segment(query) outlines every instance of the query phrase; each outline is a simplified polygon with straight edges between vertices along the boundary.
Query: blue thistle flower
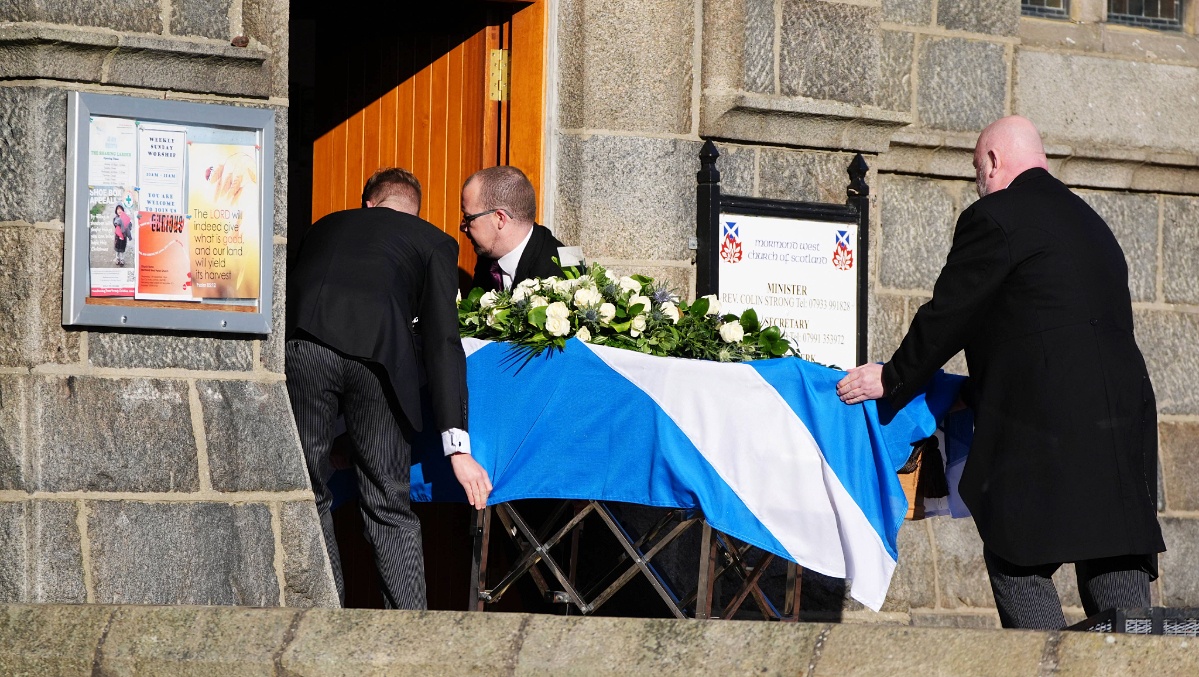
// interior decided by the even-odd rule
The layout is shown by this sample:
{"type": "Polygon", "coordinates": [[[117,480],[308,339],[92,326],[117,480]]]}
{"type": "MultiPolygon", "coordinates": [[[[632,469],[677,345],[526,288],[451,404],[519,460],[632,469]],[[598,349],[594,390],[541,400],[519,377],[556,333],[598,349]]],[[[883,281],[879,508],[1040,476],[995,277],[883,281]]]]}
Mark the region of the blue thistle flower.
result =
{"type": "Polygon", "coordinates": [[[661,304],[669,301],[673,302],[675,297],[667,287],[656,287],[651,293],[651,297],[655,304],[661,304]]]}

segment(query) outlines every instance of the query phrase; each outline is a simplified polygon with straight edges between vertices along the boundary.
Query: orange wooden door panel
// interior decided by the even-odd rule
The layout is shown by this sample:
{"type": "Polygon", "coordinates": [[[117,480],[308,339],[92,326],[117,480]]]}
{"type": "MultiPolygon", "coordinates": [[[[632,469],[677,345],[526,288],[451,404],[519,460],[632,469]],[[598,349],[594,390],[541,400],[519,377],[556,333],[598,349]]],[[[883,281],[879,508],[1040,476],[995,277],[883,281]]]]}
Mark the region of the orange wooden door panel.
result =
{"type": "Polygon", "coordinates": [[[512,18],[510,44],[511,74],[508,118],[508,163],[525,171],[537,193],[539,219],[544,198],[543,193],[544,181],[543,177],[545,97],[546,41],[548,15],[546,2],[536,2],[515,13],[512,18]]]}

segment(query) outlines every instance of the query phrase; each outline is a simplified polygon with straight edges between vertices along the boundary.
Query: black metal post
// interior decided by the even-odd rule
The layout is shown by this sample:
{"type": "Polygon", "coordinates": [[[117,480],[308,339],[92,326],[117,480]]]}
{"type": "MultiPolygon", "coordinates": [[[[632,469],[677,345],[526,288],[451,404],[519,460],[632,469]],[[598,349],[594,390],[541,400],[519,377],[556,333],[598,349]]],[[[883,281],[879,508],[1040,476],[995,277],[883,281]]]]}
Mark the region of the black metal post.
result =
{"type": "Polygon", "coordinates": [[[721,196],[720,181],[720,174],[715,165],[720,153],[709,139],[704,144],[699,155],[701,168],[697,175],[697,187],[696,238],[697,242],[696,275],[696,297],[718,292],[719,236],[719,221],[721,196]]]}
{"type": "MultiPolygon", "coordinates": [[[[868,258],[869,240],[869,187],[866,181],[868,166],[863,156],[859,152],[847,168],[850,180],[847,190],[847,204],[856,208],[859,215],[859,224],[857,240],[858,288],[857,355],[858,364],[865,364],[868,359],[868,310],[869,288],[868,258]]],[[[856,365],[844,365],[845,368],[856,365]]]]}
{"type": "Polygon", "coordinates": [[[488,506],[481,510],[476,510],[474,524],[471,529],[472,543],[472,568],[470,590],[470,600],[467,608],[471,611],[484,611],[485,605],[484,592],[487,586],[487,565],[492,507],[488,506]]]}

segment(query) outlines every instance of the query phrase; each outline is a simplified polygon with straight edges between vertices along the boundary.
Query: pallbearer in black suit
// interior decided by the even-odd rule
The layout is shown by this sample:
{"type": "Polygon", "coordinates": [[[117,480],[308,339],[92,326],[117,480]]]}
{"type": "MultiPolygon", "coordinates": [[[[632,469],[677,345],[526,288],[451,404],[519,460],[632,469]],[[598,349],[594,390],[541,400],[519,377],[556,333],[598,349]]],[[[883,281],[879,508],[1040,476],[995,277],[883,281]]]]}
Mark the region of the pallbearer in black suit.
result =
{"type": "Polygon", "coordinates": [[[459,339],[455,298],[457,290],[457,243],[452,237],[415,216],[420,206],[420,185],[410,173],[395,168],[377,171],[364,188],[363,209],[341,211],[322,218],[307,231],[289,273],[287,302],[293,325],[285,346],[287,385],[340,598],[344,601],[344,587],[330,510],[332,496],[326,484],[332,472],[329,455],[339,408],[356,449],[355,462],[367,537],[373,547],[387,607],[423,609],[426,605],[424,569],[419,522],[409,504],[409,471],[412,433],[422,427],[420,368],[426,373],[434,416],[456,476],[474,507],[483,508],[491,488],[486,472],[471,456],[467,426],[466,358],[459,339]]]}
{"type": "Polygon", "coordinates": [[[553,260],[562,245],[546,227],[535,224],[536,196],[531,183],[519,169],[509,166],[498,166],[481,170],[470,177],[463,186],[461,202],[462,216],[461,228],[472,242],[478,257],[471,285],[489,291],[509,290],[524,279],[562,276],[562,270],[553,260]]]}
{"type": "Polygon", "coordinates": [[[1075,562],[1080,595],[1088,616],[1109,608],[1145,607],[1150,605],[1150,583],[1156,576],[1156,553],[1166,550],[1156,515],[1156,403],[1145,363],[1136,343],[1124,255],[1107,224],[1081,199],[1048,173],[1042,141],[1031,121],[1010,116],[994,123],[981,133],[973,156],[980,199],[962,213],[931,300],[919,309],[903,342],[887,364],[855,367],[837,386],[839,396],[849,404],[884,396],[900,407],[953,355],[964,348],[970,374],[962,395],[977,417],[974,440],[960,483],[960,493],[976,520],[1000,617],[1005,627],[1062,628],[1066,622],[1050,575],[1064,562],[1075,562]]]}

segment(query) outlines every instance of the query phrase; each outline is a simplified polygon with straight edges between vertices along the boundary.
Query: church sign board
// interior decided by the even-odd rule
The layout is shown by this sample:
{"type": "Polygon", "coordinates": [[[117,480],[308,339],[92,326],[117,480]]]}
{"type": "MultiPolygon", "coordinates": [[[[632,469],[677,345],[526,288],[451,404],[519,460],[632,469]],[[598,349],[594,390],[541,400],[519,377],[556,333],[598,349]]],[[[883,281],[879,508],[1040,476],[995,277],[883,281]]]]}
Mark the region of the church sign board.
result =
{"type": "Polygon", "coordinates": [[[700,157],[704,168],[699,172],[697,295],[716,294],[723,312],[738,314],[753,307],[761,324],[778,326],[804,359],[844,369],[866,362],[867,257],[868,189],[864,180],[866,165],[860,154],[849,169],[851,180],[848,204],[808,203],[722,195],[715,165],[716,149],[708,143],[700,157]]]}

